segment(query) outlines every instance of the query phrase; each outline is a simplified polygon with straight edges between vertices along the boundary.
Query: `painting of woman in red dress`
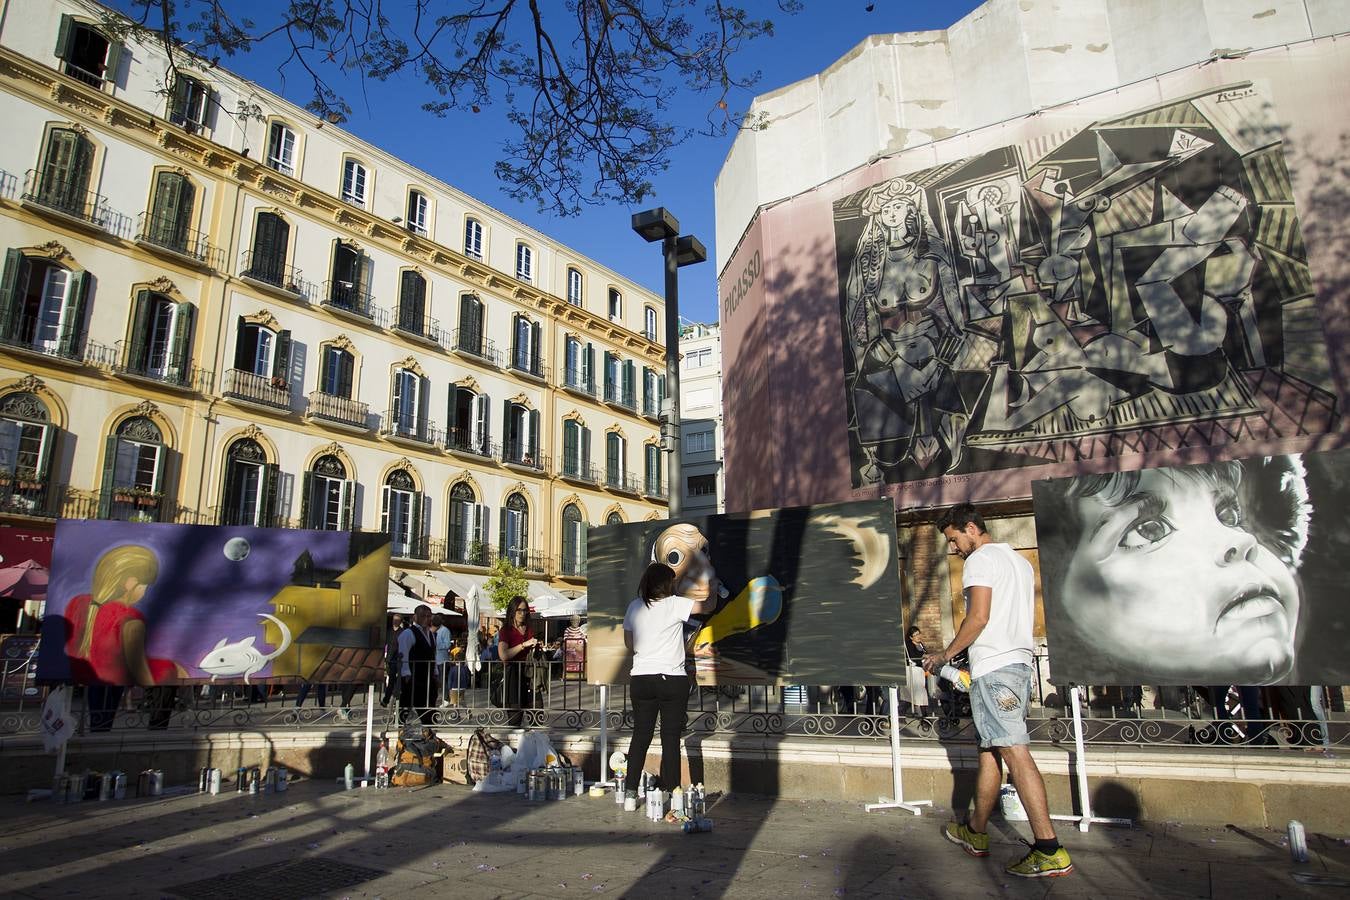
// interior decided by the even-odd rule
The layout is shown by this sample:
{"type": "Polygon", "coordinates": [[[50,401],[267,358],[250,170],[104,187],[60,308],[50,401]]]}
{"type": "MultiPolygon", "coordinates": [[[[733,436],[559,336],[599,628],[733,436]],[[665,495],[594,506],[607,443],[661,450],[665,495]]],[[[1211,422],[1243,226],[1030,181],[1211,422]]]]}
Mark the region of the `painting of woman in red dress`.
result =
{"type": "Polygon", "coordinates": [[[146,650],[146,625],[144,615],[136,606],[159,575],[159,561],[152,550],[138,545],[123,545],[106,551],[95,565],[90,593],[73,597],[64,610],[67,628],[66,653],[70,660],[72,677],[77,683],[151,687],[181,675],[178,665],[169,660],[148,657],[146,650]]]}

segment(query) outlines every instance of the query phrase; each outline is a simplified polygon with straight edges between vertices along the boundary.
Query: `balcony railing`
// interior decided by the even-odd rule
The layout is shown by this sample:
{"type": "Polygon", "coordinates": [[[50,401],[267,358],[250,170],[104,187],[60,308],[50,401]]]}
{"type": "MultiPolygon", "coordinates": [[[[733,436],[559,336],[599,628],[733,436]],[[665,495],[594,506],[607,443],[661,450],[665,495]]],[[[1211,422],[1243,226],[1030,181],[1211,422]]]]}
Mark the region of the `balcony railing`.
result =
{"type": "Polygon", "coordinates": [[[391,540],[391,558],[403,560],[431,561],[430,544],[430,537],[425,535],[408,539],[396,537],[391,540]]]}
{"type": "Polygon", "coordinates": [[[230,398],[277,409],[288,411],[291,407],[291,391],[289,382],[278,376],[259,375],[246,370],[232,369],[226,371],[223,386],[223,394],[230,398]]]}
{"type": "Polygon", "coordinates": [[[12,200],[17,192],[18,182],[17,176],[4,170],[0,170],[0,198],[8,200],[12,200]]]}
{"type": "Polygon", "coordinates": [[[209,521],[217,525],[272,528],[289,528],[294,526],[291,522],[273,511],[267,510],[250,503],[231,503],[211,507],[208,513],[209,521]]]}
{"type": "Polygon", "coordinates": [[[545,552],[519,548],[504,548],[499,550],[498,556],[504,558],[529,573],[547,573],[549,564],[549,557],[545,552]]]}
{"type": "Polygon", "coordinates": [[[482,567],[490,567],[495,559],[496,550],[494,546],[477,542],[467,542],[454,538],[438,543],[438,552],[434,557],[444,564],[482,567]]]}
{"type": "Polygon", "coordinates": [[[471,454],[486,459],[496,458],[498,450],[497,446],[491,441],[488,435],[478,433],[476,429],[453,427],[447,430],[445,443],[446,449],[452,452],[471,454]]]}
{"type": "Polygon", "coordinates": [[[104,74],[90,71],[79,66],[71,62],[66,62],[63,67],[65,74],[70,77],[96,88],[100,88],[103,84],[105,78],[104,74]]]}
{"type": "Polygon", "coordinates": [[[73,321],[73,316],[62,317],[66,321],[53,321],[51,317],[44,318],[30,315],[20,315],[0,324],[0,344],[5,347],[79,363],[84,363],[84,337],[78,330],[79,323],[73,321]]]}
{"type": "Polygon", "coordinates": [[[650,478],[644,479],[643,492],[646,497],[661,499],[667,499],[667,490],[663,480],[650,478]]]}
{"type": "Polygon", "coordinates": [[[441,338],[441,332],[439,320],[429,315],[420,315],[415,312],[399,307],[392,323],[394,329],[405,334],[428,341],[439,342],[441,338]]]}
{"type": "Polygon", "coordinates": [[[600,473],[598,468],[582,461],[563,457],[560,466],[560,475],[566,479],[593,484],[598,484],[600,480],[600,473]]]}
{"type": "Polygon", "coordinates": [[[186,227],[177,217],[154,216],[146,211],[138,217],[135,238],[136,242],[192,259],[204,265],[218,269],[223,262],[223,252],[207,241],[204,232],[186,227]]]}
{"type": "Polygon", "coordinates": [[[31,168],[26,174],[25,187],[21,200],[101,228],[106,227],[111,214],[104,196],[86,188],[87,182],[61,178],[31,168]]]}
{"type": "Polygon", "coordinates": [[[449,345],[452,350],[465,354],[495,367],[500,367],[501,363],[500,353],[496,347],[494,341],[485,337],[481,330],[458,328],[453,331],[449,345]]]}
{"type": "Polygon", "coordinates": [[[560,559],[559,574],[564,577],[586,577],[586,564],[585,560],[574,558],[565,552],[560,559]]]}
{"type": "Polygon", "coordinates": [[[604,388],[604,400],[608,403],[622,406],[632,410],[636,410],[636,400],[634,391],[622,389],[621,385],[614,383],[605,383],[604,388]]]}
{"type": "Polygon", "coordinates": [[[610,489],[639,496],[643,491],[643,485],[642,480],[635,476],[620,472],[606,471],[605,486],[610,489]]]}
{"type": "Polygon", "coordinates": [[[256,254],[252,249],[242,253],[240,277],[260,283],[303,298],[308,294],[307,287],[300,270],[276,259],[273,254],[256,254]]]}
{"type": "Polygon", "coordinates": [[[546,456],[537,452],[537,448],[532,448],[518,441],[508,441],[503,447],[501,461],[507,464],[543,472],[547,469],[546,456]]]}
{"type": "Polygon", "coordinates": [[[52,484],[49,475],[19,470],[0,473],[0,513],[58,519],[63,513],[63,507],[67,492],[67,485],[52,484]]]}
{"type": "Polygon", "coordinates": [[[188,359],[179,359],[177,354],[170,354],[169,358],[157,360],[151,359],[133,361],[128,359],[124,341],[118,343],[111,367],[114,372],[124,376],[148,380],[171,386],[202,392],[208,392],[214,379],[214,372],[192,365],[188,359]]]}
{"type": "Polygon", "coordinates": [[[439,431],[434,423],[424,418],[411,416],[391,408],[384,413],[380,434],[388,438],[428,445],[433,445],[441,442],[439,431]]]}
{"type": "Polygon", "coordinates": [[[368,291],[347,281],[337,280],[328,280],[323,283],[323,298],[321,302],[323,306],[358,316],[383,325],[383,311],[373,305],[373,295],[368,291]]]}
{"type": "Polygon", "coordinates": [[[114,487],[104,489],[98,493],[96,517],[100,519],[134,522],[153,523],[174,521],[174,509],[163,493],[132,487],[114,487]]]}
{"type": "Polygon", "coordinates": [[[565,389],[594,398],[599,394],[593,379],[587,379],[581,369],[573,366],[565,368],[563,385],[565,389]]]}
{"type": "Polygon", "coordinates": [[[537,379],[548,379],[548,368],[542,362],[542,358],[537,355],[533,355],[522,352],[518,349],[514,349],[509,356],[508,367],[512,370],[537,379]]]}
{"type": "Polygon", "coordinates": [[[644,396],[642,404],[642,415],[649,418],[658,418],[660,414],[659,403],[655,397],[648,396],[644,396]]]}
{"type": "Polygon", "coordinates": [[[317,391],[308,394],[308,403],[307,414],[310,418],[323,420],[361,429],[369,428],[369,407],[366,403],[317,391]]]}

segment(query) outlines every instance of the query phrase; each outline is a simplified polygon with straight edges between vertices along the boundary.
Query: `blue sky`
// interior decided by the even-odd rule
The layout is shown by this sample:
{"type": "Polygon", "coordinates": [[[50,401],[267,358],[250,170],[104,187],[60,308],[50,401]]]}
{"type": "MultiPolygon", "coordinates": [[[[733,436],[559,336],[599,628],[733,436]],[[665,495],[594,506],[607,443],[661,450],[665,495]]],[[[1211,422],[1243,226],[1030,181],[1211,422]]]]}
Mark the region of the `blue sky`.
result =
{"type": "MultiPolygon", "coordinates": [[[[537,212],[533,205],[514,202],[501,192],[492,170],[502,138],[509,133],[505,105],[499,102],[476,113],[454,113],[439,119],[419,108],[434,93],[417,79],[404,78],[386,82],[366,82],[364,89],[353,79],[349,96],[353,116],[342,127],[581,252],[655,292],[664,290],[660,250],[644,243],[629,228],[630,215],[638,209],[617,204],[589,208],[576,218],[559,218],[537,212]]],[[[756,93],[766,92],[819,73],[870,34],[947,27],[979,4],[974,0],[927,2],[913,0],[804,0],[805,8],[795,15],[783,14],[768,0],[743,0],[753,14],[775,20],[776,36],[752,42],[739,59],[740,72],[761,71],[756,93]]],[[[672,167],[655,182],[656,196],[641,207],[664,205],[681,220],[682,231],[700,237],[712,256],[714,243],[714,182],[734,137],[712,138],[696,134],[674,151],[672,167]]],[[[223,60],[225,66],[302,106],[310,99],[304,73],[294,66],[285,83],[276,68],[280,45],[273,51],[265,49],[223,60]]],[[[717,314],[715,259],[681,270],[680,312],[689,319],[715,321],[717,314]]],[[[715,97],[688,95],[680,97],[670,115],[678,125],[698,129],[715,97]]],[[[272,0],[227,0],[228,8],[244,11],[272,0]]],[[[731,98],[732,107],[744,109],[753,97],[747,94],[731,98]]],[[[125,10],[126,0],[104,0],[125,10]]]]}

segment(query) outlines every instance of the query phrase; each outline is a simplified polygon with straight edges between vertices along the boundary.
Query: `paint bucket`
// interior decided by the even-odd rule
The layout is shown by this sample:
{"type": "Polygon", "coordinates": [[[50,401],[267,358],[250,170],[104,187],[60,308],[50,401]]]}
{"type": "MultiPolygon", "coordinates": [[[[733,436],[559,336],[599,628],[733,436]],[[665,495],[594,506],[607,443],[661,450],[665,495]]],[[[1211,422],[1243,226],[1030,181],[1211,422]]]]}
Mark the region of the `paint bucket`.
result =
{"type": "Polygon", "coordinates": [[[114,774],[113,800],[124,800],[126,795],[127,781],[126,773],[117,770],[114,774]]]}

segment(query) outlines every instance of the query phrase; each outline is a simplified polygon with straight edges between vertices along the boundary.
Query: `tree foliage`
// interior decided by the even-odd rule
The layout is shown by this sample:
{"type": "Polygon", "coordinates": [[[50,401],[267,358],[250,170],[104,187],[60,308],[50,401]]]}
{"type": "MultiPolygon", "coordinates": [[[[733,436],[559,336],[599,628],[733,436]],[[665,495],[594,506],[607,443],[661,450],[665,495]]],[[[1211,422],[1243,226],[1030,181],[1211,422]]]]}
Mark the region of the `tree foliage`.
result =
{"type": "Polygon", "coordinates": [[[499,612],[505,612],[507,605],[514,596],[527,596],[528,583],[523,570],[504,556],[499,556],[492,567],[492,574],[484,581],[484,589],[491,599],[495,609],[499,612]]]}
{"type": "MultiPolygon", "coordinates": [[[[352,111],[334,79],[346,75],[383,80],[406,76],[422,79],[435,94],[422,108],[440,117],[455,109],[477,113],[496,100],[504,102],[516,135],[505,143],[494,170],[508,196],[537,203],[540,209],[570,216],[587,204],[643,202],[652,192],[652,178],[668,168],[673,150],[695,131],[671,122],[671,102],[684,89],[709,98],[705,133],[722,134],[747,122],[730,108],[732,94],[755,85],[759,72],[737,72],[733,60],[749,41],[774,34],[772,21],[720,0],[309,0],[256,4],[242,0],[123,0],[132,8],[133,30],[164,44],[171,58],[188,51],[213,63],[265,44],[282,44],[281,72],[301,70],[312,90],[306,108],[327,121],[340,124],[352,111]]],[[[774,0],[779,12],[797,12],[801,0],[774,0]]]]}

